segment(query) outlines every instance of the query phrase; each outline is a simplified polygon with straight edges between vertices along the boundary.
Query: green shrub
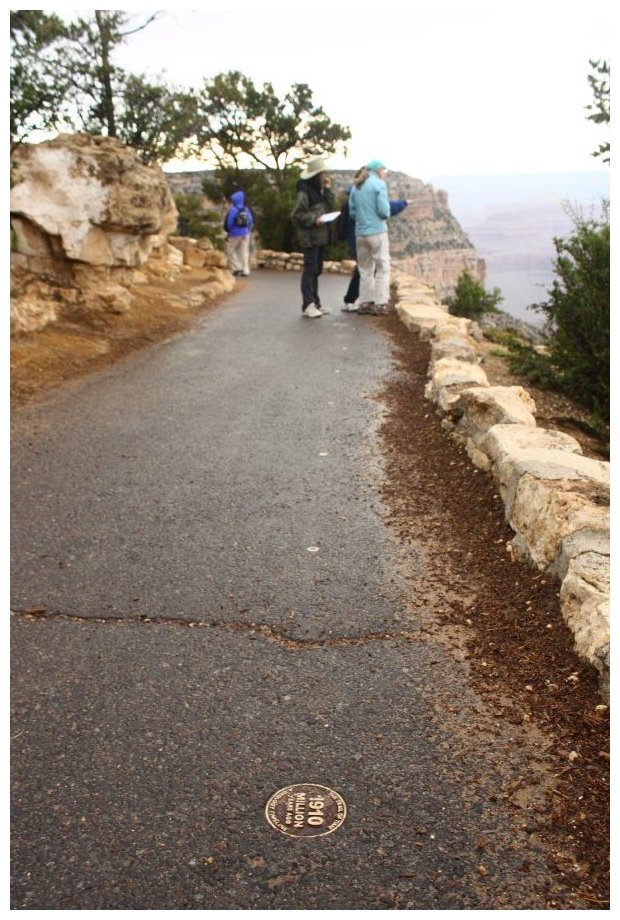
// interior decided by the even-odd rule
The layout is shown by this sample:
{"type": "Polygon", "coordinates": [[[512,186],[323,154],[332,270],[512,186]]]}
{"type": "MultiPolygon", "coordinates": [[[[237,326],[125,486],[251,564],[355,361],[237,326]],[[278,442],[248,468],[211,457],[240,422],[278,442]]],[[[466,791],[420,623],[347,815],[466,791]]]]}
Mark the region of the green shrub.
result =
{"type": "Polygon", "coordinates": [[[475,319],[479,319],[483,314],[497,311],[498,304],[503,300],[499,288],[494,288],[492,292],[487,292],[483,286],[477,281],[472,276],[467,270],[463,270],[457,280],[454,294],[446,300],[449,312],[454,315],[475,319]]]}
{"type": "Polygon", "coordinates": [[[180,194],[174,197],[179,215],[177,231],[179,235],[197,239],[208,238],[217,249],[224,250],[225,238],[222,226],[222,219],[217,211],[206,210],[203,206],[201,197],[189,194],[180,194]]]}
{"type": "Polygon", "coordinates": [[[527,377],[532,383],[545,390],[563,391],[560,376],[549,355],[538,351],[529,345],[525,345],[515,340],[508,345],[507,362],[511,372],[527,377]]]}
{"type": "Polygon", "coordinates": [[[482,329],[485,338],[497,344],[509,347],[514,343],[519,341],[517,334],[512,329],[504,329],[484,326],[482,329]]]}
{"type": "Polygon", "coordinates": [[[549,360],[557,369],[561,388],[593,413],[596,418],[608,423],[610,416],[610,234],[608,202],[604,202],[602,217],[597,219],[573,215],[575,227],[573,234],[568,238],[554,240],[558,257],[555,263],[555,279],[546,301],[533,307],[546,316],[549,341],[549,360]]]}

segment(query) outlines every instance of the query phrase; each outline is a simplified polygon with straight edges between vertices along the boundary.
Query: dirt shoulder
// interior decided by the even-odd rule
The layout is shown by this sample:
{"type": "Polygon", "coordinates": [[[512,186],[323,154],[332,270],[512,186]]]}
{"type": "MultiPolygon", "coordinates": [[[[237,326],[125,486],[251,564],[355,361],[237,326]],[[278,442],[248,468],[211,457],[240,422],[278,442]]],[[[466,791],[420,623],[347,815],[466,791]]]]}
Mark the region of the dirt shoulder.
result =
{"type": "MultiPolygon", "coordinates": [[[[554,780],[543,810],[525,805],[528,785],[535,782],[532,776],[523,776],[512,789],[498,793],[521,807],[522,828],[542,843],[550,861],[592,909],[605,909],[608,897],[609,839],[609,712],[599,695],[596,670],[575,655],[573,636],[562,617],[558,596],[559,584],[548,575],[512,558],[506,546],[514,535],[505,520],[503,505],[491,477],[475,468],[466,453],[442,427],[436,409],[423,397],[431,346],[408,332],[394,314],[380,319],[385,333],[390,337],[398,370],[380,396],[387,409],[380,433],[384,450],[386,478],[381,491],[388,510],[387,522],[404,546],[424,544],[430,583],[454,585],[452,596],[445,597],[434,621],[425,626],[438,642],[454,642],[456,653],[465,654],[472,684],[493,710],[499,722],[540,729],[546,738],[544,756],[554,780]]],[[[490,380],[504,385],[522,381],[509,379],[500,366],[496,377],[489,373],[490,380]]],[[[555,404],[540,400],[546,411],[557,412],[555,404]]]]}
{"type": "Polygon", "coordinates": [[[225,296],[191,307],[182,299],[183,295],[207,283],[212,276],[212,270],[195,268],[184,272],[172,280],[161,279],[134,287],[132,308],[127,313],[89,312],[70,321],[59,322],[42,330],[12,338],[10,349],[11,385],[10,389],[11,407],[16,408],[35,401],[51,389],[109,365],[138,350],[190,329],[197,320],[215,307],[225,296]]]}

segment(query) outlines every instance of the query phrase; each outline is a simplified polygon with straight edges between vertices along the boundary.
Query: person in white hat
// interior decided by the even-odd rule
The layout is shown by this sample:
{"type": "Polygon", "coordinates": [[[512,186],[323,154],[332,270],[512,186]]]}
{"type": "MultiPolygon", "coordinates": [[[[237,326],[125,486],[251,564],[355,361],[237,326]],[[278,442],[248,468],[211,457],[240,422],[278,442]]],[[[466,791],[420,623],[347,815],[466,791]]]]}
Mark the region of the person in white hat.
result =
{"type": "Polygon", "coordinates": [[[387,170],[383,162],[377,159],[369,161],[366,168],[357,174],[348,200],[350,216],[355,220],[355,232],[358,266],[360,274],[360,304],[357,312],[361,314],[381,315],[387,313],[390,296],[390,259],[387,220],[391,216],[387,185],[384,180],[387,170]]]}
{"type": "Polygon", "coordinates": [[[308,163],[297,184],[297,196],[291,214],[292,219],[297,229],[300,247],[304,257],[303,269],[301,278],[302,316],[306,318],[317,318],[329,312],[320,303],[318,279],[322,272],[325,248],[330,241],[330,225],[321,220],[322,216],[334,210],[334,194],[331,188],[331,181],[327,173],[327,165],[323,158],[315,158],[308,163]]]}

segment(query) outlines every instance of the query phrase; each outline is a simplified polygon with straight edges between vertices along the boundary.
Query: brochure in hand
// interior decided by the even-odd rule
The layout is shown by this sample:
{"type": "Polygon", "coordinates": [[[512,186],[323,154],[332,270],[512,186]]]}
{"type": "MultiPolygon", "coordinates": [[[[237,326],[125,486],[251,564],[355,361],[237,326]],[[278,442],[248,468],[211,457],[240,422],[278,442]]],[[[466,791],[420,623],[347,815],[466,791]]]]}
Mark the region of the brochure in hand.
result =
{"type": "Polygon", "coordinates": [[[333,221],[339,217],[341,211],[335,211],[333,212],[329,212],[319,217],[319,223],[328,223],[333,221]]]}

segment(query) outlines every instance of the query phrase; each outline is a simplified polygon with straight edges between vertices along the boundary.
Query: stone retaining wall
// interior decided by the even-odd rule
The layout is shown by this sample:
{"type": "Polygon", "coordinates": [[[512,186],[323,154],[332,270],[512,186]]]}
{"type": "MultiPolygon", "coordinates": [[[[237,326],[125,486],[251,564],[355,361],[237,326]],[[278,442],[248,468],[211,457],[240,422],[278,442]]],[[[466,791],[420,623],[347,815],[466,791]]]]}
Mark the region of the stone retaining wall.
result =
{"type": "MultiPolygon", "coordinates": [[[[585,457],[577,440],[557,430],[537,428],[535,402],[522,386],[491,386],[482,366],[480,327],[472,320],[451,315],[438,298],[435,288],[407,273],[393,269],[392,280],[397,314],[409,330],[431,343],[431,357],[425,394],[436,406],[443,425],[466,450],[473,464],[494,478],[503,501],[506,519],[515,535],[506,549],[516,558],[521,558],[559,579],[561,612],[574,637],[576,652],[598,670],[602,698],[609,701],[610,523],[609,505],[610,463],[585,457]]],[[[280,253],[263,250],[254,253],[255,267],[297,272],[303,265],[302,253],[280,253]]],[[[347,261],[326,263],[325,270],[349,275],[356,263],[347,261]]]]}
{"type": "Polygon", "coordinates": [[[475,465],[491,475],[498,485],[507,520],[515,534],[507,549],[513,556],[527,559],[532,565],[557,577],[560,583],[560,602],[563,616],[574,635],[576,652],[598,670],[602,697],[609,700],[610,522],[609,507],[610,463],[585,457],[577,440],[558,431],[536,427],[536,406],[530,395],[521,386],[491,386],[483,369],[479,344],[483,334],[472,320],[450,315],[430,286],[407,274],[395,272],[392,277],[398,315],[409,329],[432,344],[425,396],[436,405],[444,426],[465,449],[475,465]]]}
{"type": "MultiPolygon", "coordinates": [[[[251,262],[252,267],[283,271],[300,271],[303,267],[303,253],[299,252],[288,253],[262,249],[254,251],[251,262]]],[[[340,261],[326,261],[323,265],[323,272],[341,274],[351,274],[356,265],[355,261],[347,260],[340,261]]]]}

